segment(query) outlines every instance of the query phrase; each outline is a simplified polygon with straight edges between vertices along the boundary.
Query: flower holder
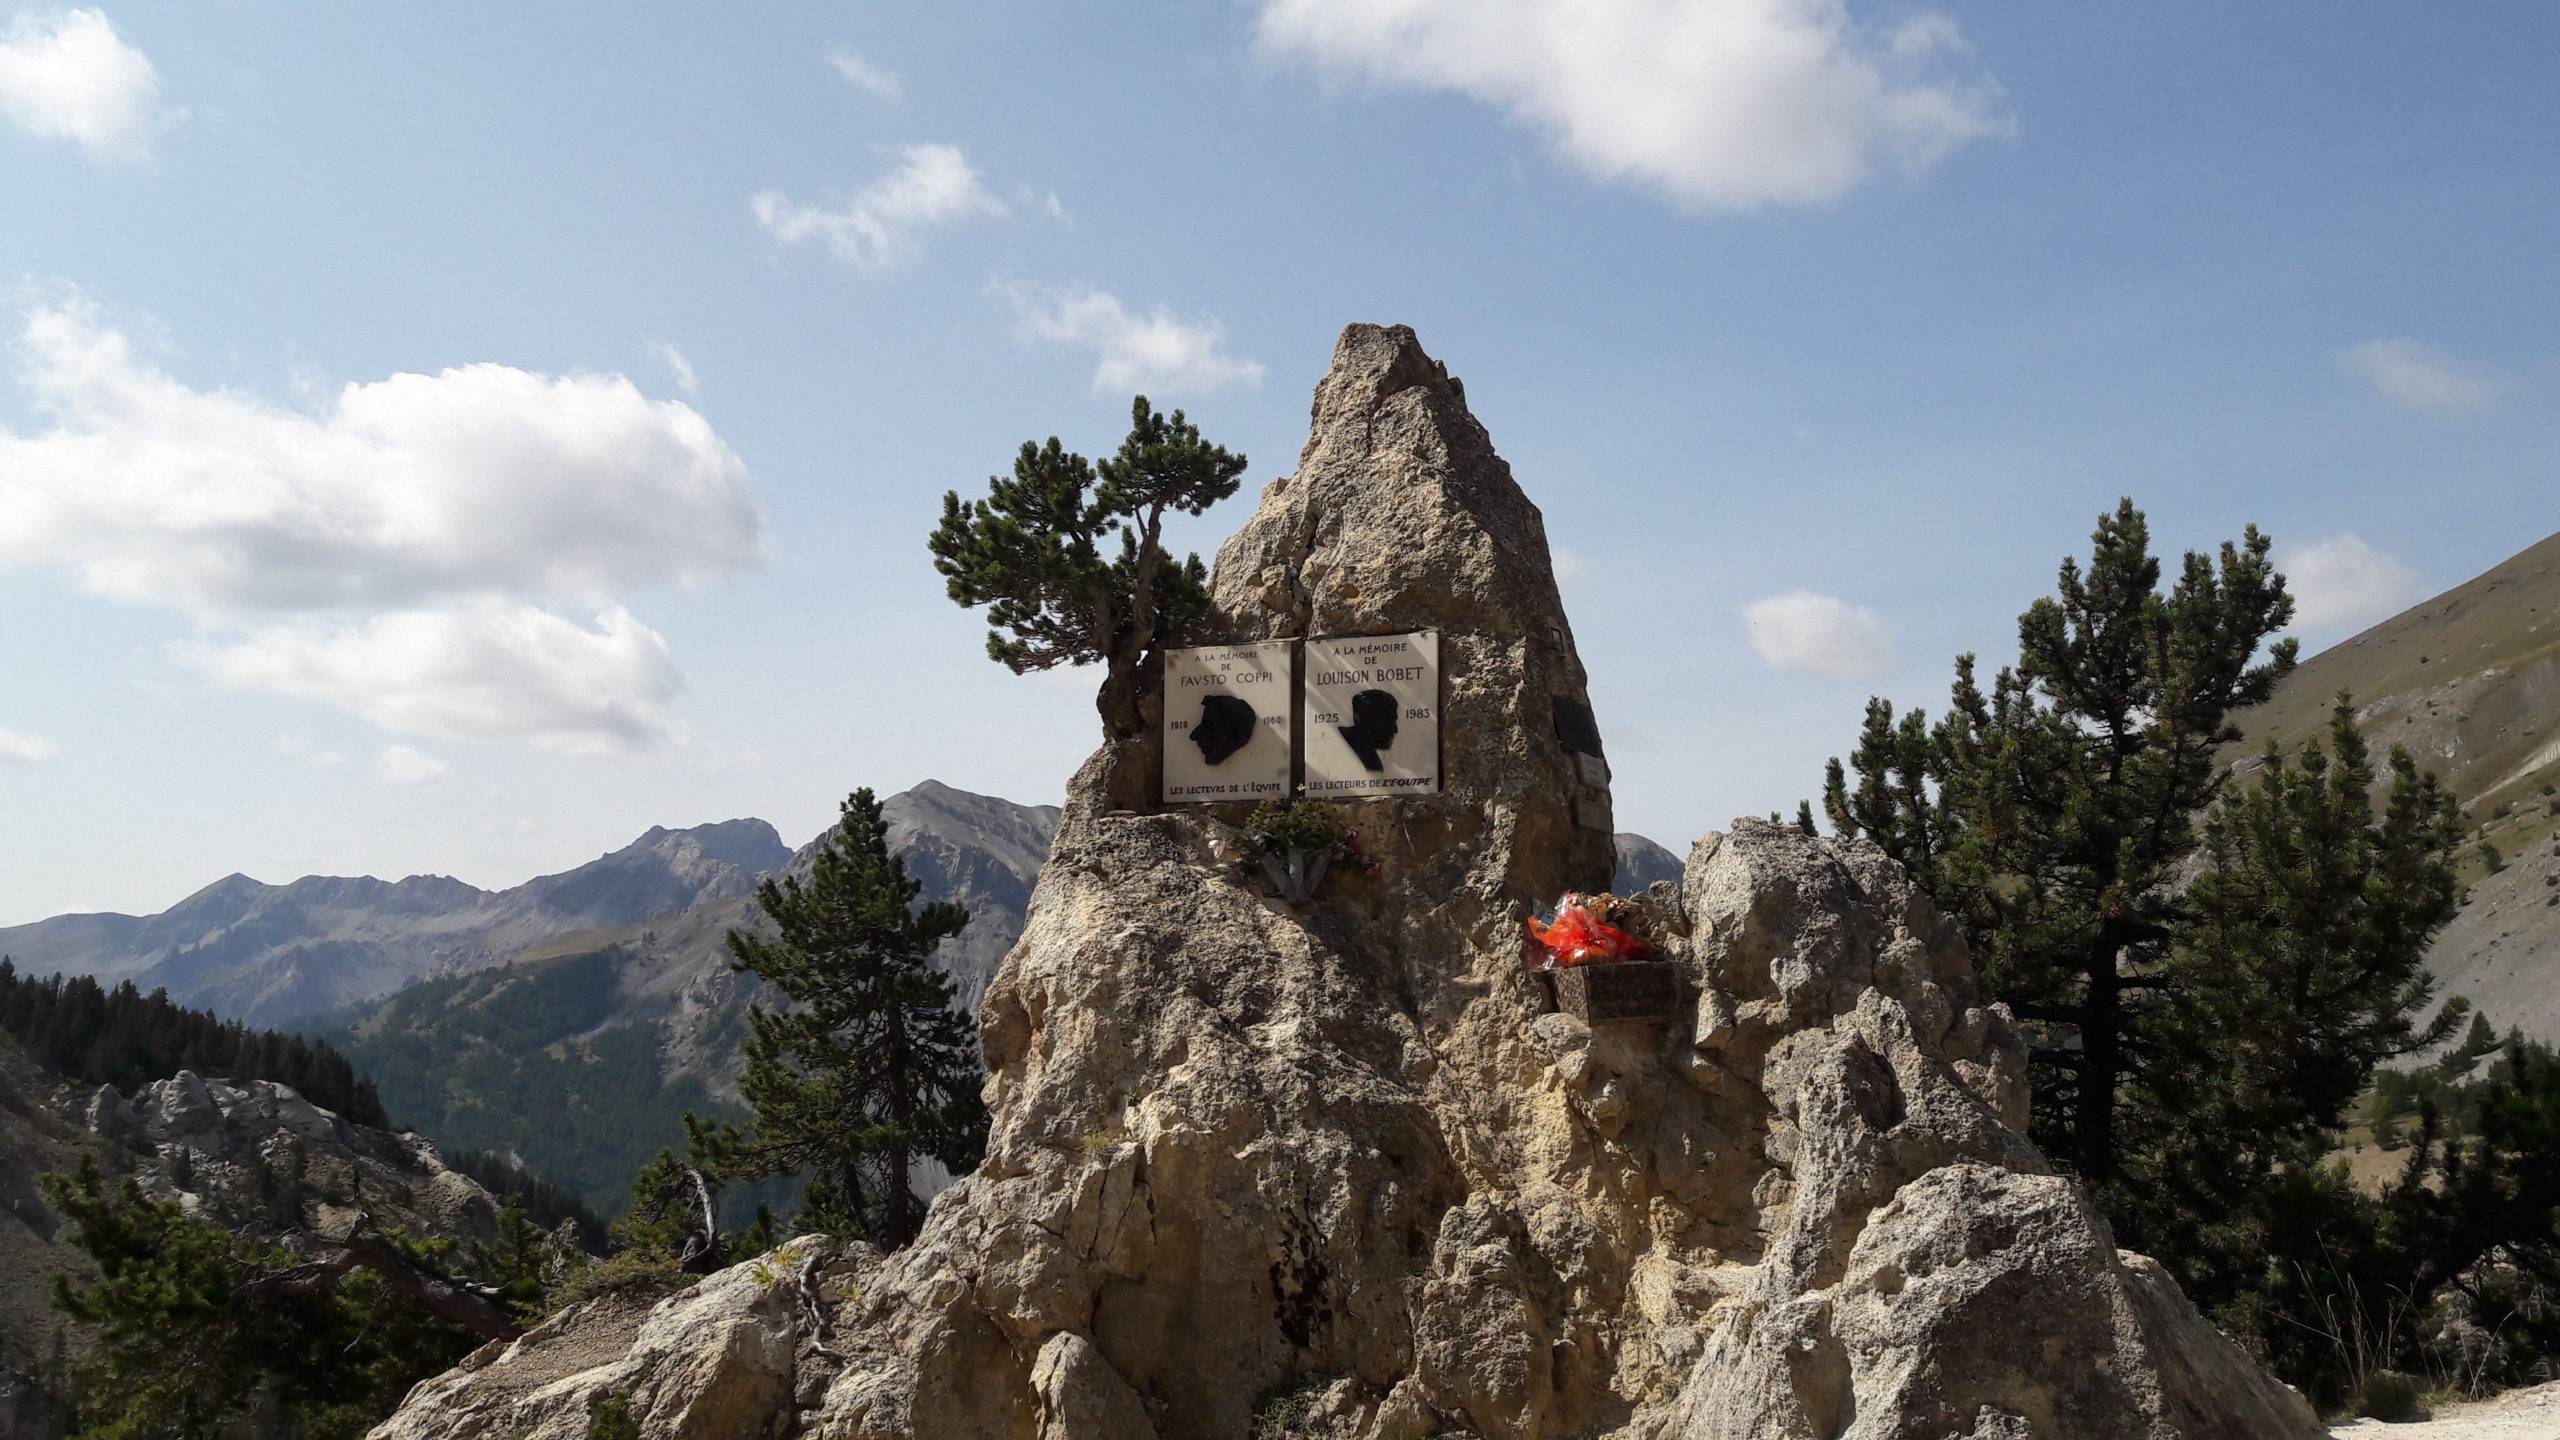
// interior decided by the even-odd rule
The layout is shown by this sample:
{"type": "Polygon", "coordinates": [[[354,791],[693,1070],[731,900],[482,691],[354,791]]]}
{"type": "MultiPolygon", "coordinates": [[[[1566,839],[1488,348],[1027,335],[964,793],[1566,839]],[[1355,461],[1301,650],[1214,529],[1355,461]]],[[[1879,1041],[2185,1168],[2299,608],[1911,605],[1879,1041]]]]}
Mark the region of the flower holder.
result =
{"type": "Polygon", "coordinates": [[[1557,1008],[1589,1023],[1668,1023],[1678,1011],[1681,990],[1678,965],[1668,961],[1616,961],[1567,966],[1544,972],[1552,987],[1557,1008]]]}
{"type": "Polygon", "coordinates": [[[1333,856],[1332,849],[1311,850],[1290,846],[1282,853],[1265,850],[1260,857],[1263,869],[1283,901],[1292,906],[1303,905],[1314,894],[1330,867],[1333,856]]]}

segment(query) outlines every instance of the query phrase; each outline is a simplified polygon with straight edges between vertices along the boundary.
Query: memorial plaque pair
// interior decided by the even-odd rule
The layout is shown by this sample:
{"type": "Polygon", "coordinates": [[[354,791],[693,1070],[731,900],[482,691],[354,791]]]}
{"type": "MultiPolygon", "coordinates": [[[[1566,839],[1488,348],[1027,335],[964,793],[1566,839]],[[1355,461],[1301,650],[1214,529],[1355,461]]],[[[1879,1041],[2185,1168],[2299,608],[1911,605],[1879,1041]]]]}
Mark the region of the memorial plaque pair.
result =
{"type": "Polygon", "coordinates": [[[1205,803],[1288,795],[1302,766],[1305,793],[1322,797],[1437,794],[1440,788],[1440,681],[1438,633],[1427,631],[1394,635],[1346,636],[1166,650],[1164,663],[1163,798],[1167,803],[1205,803]]]}

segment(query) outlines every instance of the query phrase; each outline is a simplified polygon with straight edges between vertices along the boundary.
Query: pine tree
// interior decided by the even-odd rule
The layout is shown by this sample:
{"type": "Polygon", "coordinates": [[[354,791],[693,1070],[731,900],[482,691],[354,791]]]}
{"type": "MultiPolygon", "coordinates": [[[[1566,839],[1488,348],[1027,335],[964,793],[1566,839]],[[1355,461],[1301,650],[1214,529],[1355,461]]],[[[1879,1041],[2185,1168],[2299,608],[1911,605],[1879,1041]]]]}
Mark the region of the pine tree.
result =
{"type": "MultiPolygon", "coordinates": [[[[728,1247],[718,1221],[717,1198],[719,1187],[701,1167],[663,1146],[635,1178],[629,1212],[611,1227],[613,1236],[627,1249],[661,1256],[678,1268],[701,1273],[715,1269],[727,1259],[728,1247]]],[[[688,1127],[697,1131],[696,1152],[739,1138],[687,1115],[688,1127]]]]}
{"type": "Polygon", "coordinates": [[[107,1083],[127,1092],[185,1069],[241,1081],[276,1080],[354,1123],[391,1129],[373,1083],[358,1079],[345,1056],[326,1043],[260,1030],[175,1004],[162,989],[145,995],[129,980],[109,989],[87,976],[37,978],[20,975],[10,958],[0,955],[0,1029],[20,1040],[38,1062],[68,1078],[92,1085],[107,1083]]]}
{"type": "Polygon", "coordinates": [[[2125,1184],[2109,1199],[2124,1243],[2177,1259],[2200,1300],[2217,1301],[2254,1285],[2289,1228],[2281,1177],[2315,1170],[2382,1062],[2439,1046],[2465,1021],[2468,1003],[2452,1000],[2426,1025],[2417,1024],[2435,988],[2421,961],[2428,943],[2459,905],[2453,861],[2463,833],[2454,801],[2401,750],[2378,814],[2373,799],[2377,775],[2343,696],[2332,714],[2328,742],[2306,741],[2296,762],[2269,746],[2256,776],[2220,797],[2203,825],[2199,872],[2178,901],[2163,1004],[2141,1035],[2149,1050],[2124,1096],[2125,1184]]]}
{"type": "Polygon", "coordinates": [[[1849,763],[1830,762],[1824,805],[1839,832],[1870,837],[1902,863],[1968,937],[1989,991],[2028,1023],[2038,1141],[2090,1184],[2121,1240],[2167,1261],[2195,1300],[2328,1394],[2340,1383],[2305,1338],[2374,1297],[2410,1297],[2415,1270],[2380,1237],[2377,1208],[2321,1160],[2381,1061],[2443,1043],[2468,1013],[2459,1000],[2419,1025],[2434,988],[2422,955],[2457,906],[2460,824],[2454,798],[2395,749],[2384,786],[2343,695],[2325,734],[2289,756],[2272,748],[2244,775],[2223,764],[2235,711],[2263,702],[2296,661],[2293,641],[2270,642],[2293,608],[2256,529],[2212,559],[2191,554],[2165,594],[2141,514],[2127,502],[2099,523],[2088,569],[2066,559],[2056,592],[2020,617],[2020,659],[1983,692],[1970,654],[1958,659],[1951,708],[1938,720],[1873,699],[1849,763]]]}
{"type": "Polygon", "coordinates": [[[1017,673],[1099,661],[1106,668],[1097,704],[1108,736],[1124,739],[1138,735],[1141,661],[1182,634],[1208,613],[1206,573],[1196,554],[1175,563],[1161,545],[1163,523],[1169,510],[1195,515],[1236,492],[1247,458],[1206,442],[1180,410],[1165,418],[1141,395],[1133,400],[1131,429],[1116,455],[1095,465],[1051,437],[1044,446],[1025,441],[1017,454],[1011,480],[992,476],[988,498],[965,505],[957,491],[947,493],[942,519],[927,543],[952,599],[965,607],[989,606],[988,653],[1017,673]],[[1118,558],[1105,558],[1116,538],[1118,558]]]}
{"type": "Polygon", "coordinates": [[[2215,560],[2192,553],[2165,595],[2142,513],[2128,499],[2097,524],[2089,568],[2065,558],[2054,596],[2038,600],[2019,619],[2021,658],[1982,693],[1971,654],[1959,657],[1950,708],[1934,727],[1916,710],[1897,721],[1889,701],[1871,700],[1849,784],[1838,759],[1830,762],[1824,805],[1840,833],[1873,837],[1962,925],[1993,992],[2043,1032],[2036,1054],[2038,1139],[2094,1183],[2114,1179],[2121,1159],[2117,1124],[2125,1087],[2149,1056],[2146,1028],[2161,1007],[2179,915],[2179,867],[2197,848],[2196,819],[2223,784],[2217,752],[2240,735],[2229,713],[2264,701],[2297,660],[2293,640],[2259,651],[2290,618],[2293,606],[2254,526],[2215,560]]]}
{"type": "Polygon", "coordinates": [[[350,1249],[332,1260],[314,1260],[312,1245],[294,1253],[193,1219],[178,1203],[152,1201],[133,1180],[110,1180],[85,1153],[74,1172],[41,1177],[44,1196],[95,1268],[94,1279],[54,1278],[54,1307],[89,1330],[85,1355],[71,1367],[81,1398],[79,1440],[137,1440],[232,1433],[264,1395],[281,1411],[282,1432],[312,1440],[353,1440],[389,1412],[414,1383],[443,1369],[491,1336],[467,1329],[418,1297],[431,1288],[450,1301],[469,1298],[444,1270],[450,1243],[415,1241],[396,1231],[350,1239],[350,1249]]]}
{"type": "Polygon", "coordinates": [[[917,1157],[931,1157],[956,1175],[975,1166],[983,1150],[987,1124],[975,1022],[954,1007],[954,983],[927,963],[937,946],[968,923],[965,909],[944,901],[915,904],[921,886],[889,846],[880,804],[866,788],[844,801],[841,824],[817,853],[811,878],[767,879],[757,899],[780,933],[774,941],[733,929],[727,939],[735,970],[753,972],[786,995],[790,1007],[777,1013],[751,1007],[740,1090],[755,1114],[747,1126],[688,1120],[698,1164],[716,1180],[731,1181],[795,1173],[810,1176],[800,1226],[895,1247],[912,1239],[923,1218],[911,1171],[917,1157]]]}

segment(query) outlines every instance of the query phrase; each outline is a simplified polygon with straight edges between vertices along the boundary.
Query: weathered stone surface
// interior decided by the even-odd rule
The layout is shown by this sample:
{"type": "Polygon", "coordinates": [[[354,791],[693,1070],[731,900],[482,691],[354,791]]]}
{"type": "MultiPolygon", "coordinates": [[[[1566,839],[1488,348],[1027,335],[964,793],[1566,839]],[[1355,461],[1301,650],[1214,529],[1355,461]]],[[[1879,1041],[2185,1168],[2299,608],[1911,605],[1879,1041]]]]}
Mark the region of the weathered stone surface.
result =
{"type": "Polygon", "coordinates": [[[1421,1367],[1423,1388],[1529,1424],[1556,1404],[1544,1308],[1508,1299],[1518,1329],[1480,1337],[1482,1300],[1521,1264],[1475,1253],[1529,1243],[1516,1212],[1485,1206],[1486,1239],[1464,1234],[1451,1210],[1528,1135],[1568,1124],[1561,1101],[1536,1093],[1546,1058],[1524,1030],[1538,989],[1520,970],[1517,914],[1534,898],[1607,883],[1610,838],[1572,826],[1568,759],[1549,733],[1552,698],[1587,699],[1547,559],[1541,523],[1444,374],[1404,332],[1355,326],[1318,396],[1316,427],[1296,475],[1267,488],[1260,511],[1221,552],[1215,584],[1224,640],[1437,628],[1442,633],[1445,795],[1346,806],[1381,874],[1340,873],[1304,912],[1276,903],[1257,874],[1216,857],[1226,813],[1144,814],[1156,784],[1150,743],[1107,749],[1078,778],[1024,935],[982,1007],[997,1126],[986,1165],[938,1203],[923,1242],[891,1262],[853,1334],[918,1363],[849,1368],[816,1425],[841,1409],[928,1434],[1024,1434],[1053,1419],[1025,1363],[1062,1330],[1083,1336],[1167,1435],[1242,1434],[1258,1396],[1315,1379],[1351,1381],[1364,1414],[1421,1367]],[[1520,1358],[1507,1382],[1482,1383],[1467,1356],[1488,1345],[1520,1358]],[[1445,1252],[1449,1274],[1415,1292],[1445,1252]]]}
{"type": "Polygon", "coordinates": [[[985,1165],[937,1199],[919,1242],[873,1268],[832,1313],[833,1380],[797,1423],[827,1440],[1235,1439],[1263,1425],[1340,1440],[1898,1436],[2311,1436],[2310,1413],[2203,1323],[2148,1262],[2117,1255],[2103,1223],[2022,1137],[2024,1052],[2001,1013],[1981,1002],[1959,939],[1880,852],[1747,821],[1698,843],[1678,887],[1684,1007],[1670,1024],[1591,1024],[1553,1012],[1520,957],[1527,906],[1609,880],[1611,837],[1571,823],[1578,781],[1552,731],[1553,700],[1587,701],[1538,519],[1441,368],[1401,329],[1355,326],[1343,336],[1301,462],[1218,557],[1219,640],[1440,629],[1446,794],[1345,805],[1379,873],[1343,866],[1308,906],[1288,906],[1236,858],[1217,807],[1158,813],[1151,741],[1107,747],[1077,777],[1020,941],[981,1007],[994,1125],[985,1165]]]}
{"type": "Polygon", "coordinates": [[[651,1307],[605,1298],[575,1306],[514,1341],[484,1346],[453,1370],[420,1385],[369,1440],[446,1440],[450,1437],[509,1437],[513,1440],[584,1440],[595,1407],[610,1396],[624,1399],[645,1440],[736,1440],[783,1433],[793,1417],[804,1348],[803,1264],[826,1247],[820,1239],[806,1237],[758,1259],[726,1269],[651,1307]]]}
{"type": "Polygon", "coordinates": [[[400,1225],[431,1234],[482,1241],[497,1234],[498,1201],[472,1177],[448,1167],[426,1138],[359,1125],[273,1081],[234,1081],[182,1071],[174,1077],[145,1084],[128,1100],[112,1086],[99,1086],[78,1104],[63,1104],[90,1132],[157,1162],[135,1174],[149,1198],[175,1199],[193,1214],[223,1224],[274,1231],[274,1217],[246,1217],[232,1198],[248,1185],[252,1166],[299,1165],[307,1183],[307,1222],[323,1231],[354,1223],[359,1209],[378,1225],[400,1225]],[[173,1174],[189,1176],[183,1187],[173,1174]]]}
{"type": "Polygon", "coordinates": [[[1898,870],[1869,844],[1818,841],[1764,822],[1744,821],[1692,851],[1685,891],[1703,989],[1693,1044],[1699,1060],[1750,1082],[1765,1100],[1762,1257],[1650,1434],[1692,1440],[1980,1436],[2109,1437],[2303,1436],[2318,1433],[2311,1410],[2206,1324],[2150,1260],[2117,1252],[2104,1219],[2025,1142],[2024,1052],[1999,1011],[1979,1008],[1962,944],[1898,870]]]}
{"type": "Polygon", "coordinates": [[[1060,1331],[1043,1345],[1031,1379],[1042,1409],[1041,1440],[1082,1440],[1086,1437],[1111,1436],[1137,1440],[1154,1440],[1155,1432],[1138,1396],[1083,1337],[1071,1331],[1060,1331]]]}

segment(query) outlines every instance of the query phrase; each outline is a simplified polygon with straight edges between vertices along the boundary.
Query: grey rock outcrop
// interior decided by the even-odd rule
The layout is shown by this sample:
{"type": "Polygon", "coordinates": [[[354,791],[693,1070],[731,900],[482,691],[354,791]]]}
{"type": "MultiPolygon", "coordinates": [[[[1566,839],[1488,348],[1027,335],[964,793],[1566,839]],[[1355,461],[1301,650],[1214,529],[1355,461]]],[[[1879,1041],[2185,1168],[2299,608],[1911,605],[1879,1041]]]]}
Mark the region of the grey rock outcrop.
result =
{"type": "MultiPolygon", "coordinates": [[[[1488,1423],[1534,1423],[1557,1404],[1542,1336],[1534,1369],[1491,1383],[1471,1357],[1490,1290],[1535,1260],[1479,1261],[1523,1233],[1514,1207],[1466,1204],[1486,1180],[1518,1170],[1545,1061],[1523,1029],[1535,983],[1520,971],[1518,917],[1533,898],[1606,885],[1614,859],[1609,836],[1573,824],[1574,775],[1549,723],[1554,698],[1588,698],[1549,566],[1542,524],[1448,378],[1404,332],[1355,326],[1317,396],[1314,430],[1296,475],[1267,487],[1259,511],[1221,551],[1213,590],[1225,639],[1439,629],[1446,794],[1349,806],[1380,875],[1340,875],[1307,913],[1277,903],[1253,873],[1217,858],[1228,813],[1156,811],[1157,754],[1143,741],[1105,749],[1077,777],[1021,943],[1001,968],[981,1010],[997,1129],[985,1165],[937,1203],[924,1240],[888,1263],[851,1326],[856,1357],[812,1423],[828,1435],[1003,1435],[1047,1424],[1033,1362],[1056,1333],[1075,1332],[1148,1406],[1164,1436],[1242,1434],[1263,1394],[1316,1380],[1348,1380],[1370,1410],[1400,1385],[1448,1401],[1479,1390],[1488,1423]],[[1451,1273],[1416,1293],[1446,1249],[1451,1273]]],[[[1522,1330],[1573,1323],[1512,1304],[1522,1330]]],[[[1489,1344],[1508,1353],[1529,1343],[1497,1322],[1489,1344]]]]}
{"type": "Polygon", "coordinates": [[[514,1440],[583,1440],[600,1405],[617,1399],[645,1421],[645,1433],[674,1440],[736,1440],[776,1434],[793,1409],[793,1384],[805,1351],[815,1352],[801,1330],[821,1242],[804,1238],[749,1264],[733,1267],[654,1305],[608,1297],[582,1302],[513,1341],[492,1342],[453,1370],[417,1386],[399,1412],[372,1433],[372,1440],[437,1440],[458,1436],[507,1436],[514,1440]]]}
{"type": "Polygon", "coordinates": [[[1677,1402],[1650,1433],[1684,1440],[1984,1436],[2120,1437],[2298,1436],[2318,1433],[2310,1408],[2205,1323],[2153,1261],[2116,1251],[2106,1222],[2025,1140],[2024,1050],[2000,1012],[1978,1007],[1962,942],[1872,844],[1820,841],[1765,822],[1744,821],[1692,851],[1684,894],[1702,997],[1691,1054],[1752,1087],[1766,1108],[1758,1148],[1768,1168],[1758,1185],[1764,1248],[1732,1289],[1677,1402]]]}
{"type": "Polygon", "coordinates": [[[155,1199],[175,1199],[195,1213],[241,1228],[273,1226],[273,1216],[254,1221],[235,1213],[243,1196],[262,1188],[254,1172],[287,1166],[306,1188],[309,1217],[320,1228],[351,1222],[360,1210],[380,1223],[407,1225],[424,1233],[478,1239],[493,1237],[500,1205],[475,1179],[447,1167],[431,1143],[414,1133],[395,1134],[351,1122],[280,1083],[260,1080],[240,1083],[183,1069],[175,1077],[145,1085],[128,1101],[111,1086],[98,1086],[77,1109],[88,1130],[156,1163],[136,1177],[155,1199]]]}
{"type": "MultiPolygon", "coordinates": [[[[994,1126],[984,1165],[939,1197],[913,1247],[855,1265],[805,1327],[789,1405],[761,1423],[830,1440],[1224,1440],[1264,1432],[1350,1440],[1776,1437],[2312,1437],[2311,1413],[2202,1321],[2153,1266],[2116,1252],[2104,1223],[2022,1138],[2024,1052],[2002,1013],[1982,1002],[1956,934],[1877,851],[1748,821],[1693,848],[1679,884],[1684,1013],[1670,1025],[1589,1024],[1554,1011],[1521,961],[1528,907],[1611,879],[1611,835],[1574,823],[1581,783],[1554,733],[1554,700],[1588,700],[1539,519],[1444,372],[1403,328],[1351,327],[1338,348],[1300,465],[1221,552],[1213,588],[1222,640],[1437,628],[1443,653],[1444,794],[1346,805],[1378,874],[1338,873],[1304,908],[1283,904],[1228,840],[1240,810],[1156,807],[1157,754],[1144,740],[1106,747],[1077,775],[1023,932],[981,1006],[994,1126]]],[[[477,1415],[468,1379],[404,1407],[382,1436],[499,1436],[500,1424],[438,1425],[430,1409],[477,1415]]],[[[679,1433],[653,1408],[643,1434],[679,1433]]]]}
{"type": "Polygon", "coordinates": [[[91,1332],[53,1308],[48,1295],[58,1274],[83,1284],[99,1273],[75,1226],[51,1207],[38,1179],[94,1161],[109,1182],[128,1177],[154,1200],[176,1202],[191,1216],[241,1235],[298,1246],[310,1232],[337,1237],[362,1220],[420,1237],[486,1241],[494,1236],[499,1204],[476,1181],[447,1167],[428,1142],[351,1123],[279,1083],[238,1083],[186,1071],[127,1096],[111,1086],[78,1084],[34,1060],[14,1038],[0,1034],[0,1440],[54,1440],[63,1433],[76,1397],[66,1365],[88,1353],[91,1332]]]}

